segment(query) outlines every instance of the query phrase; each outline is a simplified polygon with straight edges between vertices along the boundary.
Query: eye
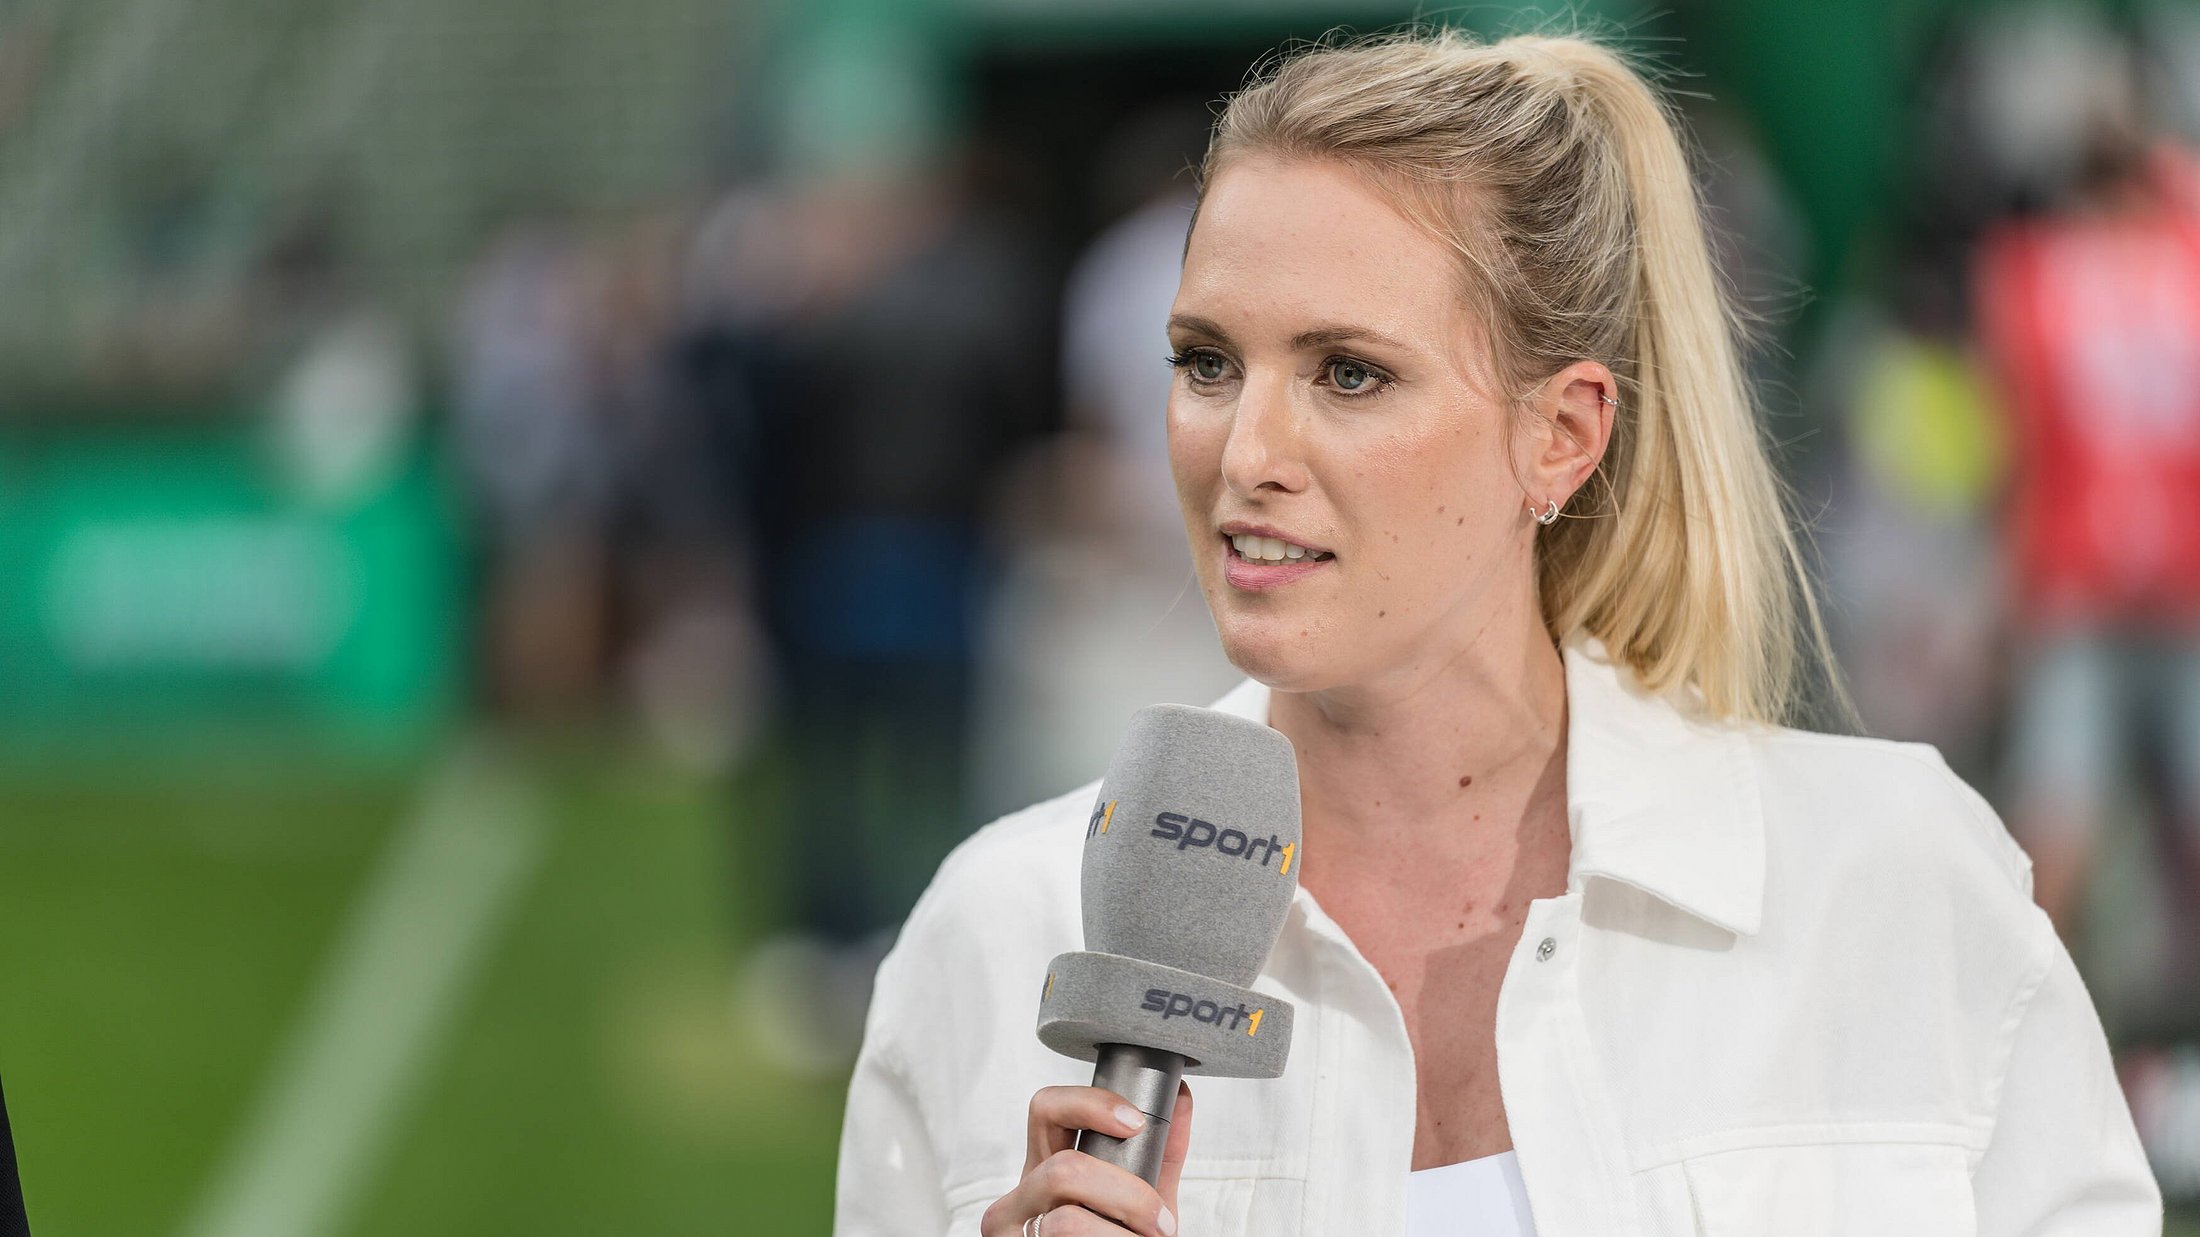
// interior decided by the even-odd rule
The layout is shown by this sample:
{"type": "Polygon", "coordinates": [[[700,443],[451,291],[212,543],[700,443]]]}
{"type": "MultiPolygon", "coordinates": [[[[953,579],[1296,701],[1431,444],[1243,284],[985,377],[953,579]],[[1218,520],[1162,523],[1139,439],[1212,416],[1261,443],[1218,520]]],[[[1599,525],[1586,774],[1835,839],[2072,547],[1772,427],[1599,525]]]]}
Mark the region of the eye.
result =
{"type": "Polygon", "coordinates": [[[1219,382],[1227,376],[1228,362],[1222,355],[1210,349],[1198,348],[1175,353],[1166,358],[1167,363],[1178,370],[1188,372],[1196,384],[1209,385],[1219,382]]]}
{"type": "Polygon", "coordinates": [[[1333,387],[1343,394],[1366,397],[1378,394],[1389,387],[1394,380],[1388,375],[1368,364],[1346,357],[1332,357],[1324,362],[1323,371],[1333,387]]]}

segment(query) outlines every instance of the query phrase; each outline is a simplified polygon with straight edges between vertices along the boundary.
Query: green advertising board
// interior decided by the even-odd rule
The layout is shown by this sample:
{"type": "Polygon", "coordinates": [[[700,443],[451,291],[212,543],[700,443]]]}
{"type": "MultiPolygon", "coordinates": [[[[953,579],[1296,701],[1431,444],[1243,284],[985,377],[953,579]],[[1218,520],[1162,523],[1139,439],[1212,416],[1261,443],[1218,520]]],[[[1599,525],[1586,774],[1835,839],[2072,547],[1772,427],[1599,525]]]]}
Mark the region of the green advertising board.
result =
{"type": "Polygon", "coordinates": [[[251,426],[0,434],[0,739],[172,733],[192,728],[303,729],[345,741],[384,744],[419,737],[449,717],[457,700],[464,630],[459,541],[438,462],[430,451],[415,448],[342,501],[308,497],[283,484],[251,426]]]}

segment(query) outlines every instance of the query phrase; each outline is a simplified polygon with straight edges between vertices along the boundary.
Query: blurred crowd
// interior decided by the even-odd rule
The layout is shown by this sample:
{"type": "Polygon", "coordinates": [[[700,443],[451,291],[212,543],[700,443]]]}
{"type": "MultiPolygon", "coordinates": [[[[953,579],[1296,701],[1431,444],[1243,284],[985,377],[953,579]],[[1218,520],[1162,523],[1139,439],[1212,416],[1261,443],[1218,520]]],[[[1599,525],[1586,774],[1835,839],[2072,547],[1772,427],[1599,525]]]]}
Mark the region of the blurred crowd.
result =
{"type": "MultiPolygon", "coordinates": [[[[1028,187],[1032,151],[974,134],[942,156],[749,175],[624,212],[510,211],[487,228],[440,336],[420,340],[345,278],[324,227],[306,226],[271,258],[262,286],[283,326],[266,383],[274,439],[309,490],[359,485],[411,433],[440,434],[461,478],[479,585],[474,662],[483,709],[516,720],[619,714],[677,756],[727,774],[769,763],[785,867],[783,929],[755,949],[736,980],[740,1010],[784,1067],[831,1073],[852,1053],[874,963],[941,856],[981,821],[1096,777],[1131,711],[1159,699],[1207,704],[1236,679],[1215,648],[1167,474],[1163,336],[1209,112],[1198,102],[1123,109],[1105,133],[1081,134],[1081,198],[1067,215],[1028,187]]],[[[1820,552],[1835,639],[1867,729],[1936,745],[1994,803],[2033,858],[2037,897],[2076,951],[2117,1038],[2141,1126],[2171,1194],[2200,1195],[2200,624],[2200,62],[2200,24],[2172,19],[2116,30],[2069,8],[1949,22],[1912,101],[1918,125],[1885,223],[1846,282],[1802,295],[1806,225],[1738,109],[1687,97],[1729,282],[1767,340],[1752,362],[1820,552]]]]}
{"type": "Polygon", "coordinates": [[[849,1059],[875,963],[940,857],[980,820],[1087,781],[1133,709],[1161,698],[1206,703],[1232,682],[1196,589],[1168,475],[1161,415],[1169,378],[1160,337],[1192,201],[1185,171],[1204,141],[1204,112],[1165,108],[1135,116],[1098,157],[1097,191],[1123,210],[1067,267],[1000,173],[1001,153],[976,144],[925,165],[862,166],[822,177],[740,183],[698,202],[675,222],[640,220],[608,244],[549,221],[521,220],[492,241],[470,279],[458,325],[452,424],[484,532],[483,672],[490,701],[524,714],[620,700],[669,747],[703,761],[769,760],[777,771],[790,927],[754,951],[738,996],[760,1039],[786,1066],[830,1072],[849,1059]]]}
{"type": "Polygon", "coordinates": [[[1833,412],[1821,539],[1843,664],[1870,730],[1935,744],[1994,804],[2032,859],[2035,896],[2079,959],[2121,1049],[2122,1075],[2167,1194],[2188,1199],[2200,1188],[2200,1079],[2190,1045],[2200,1036],[2200,163],[2191,144],[2199,89],[2192,26],[2169,21],[2117,33],[2066,11],[2040,10],[1950,30],[1918,101],[1922,124],[1901,210],[1885,233],[1875,279],[1839,313],[1805,386],[1833,412]]]}

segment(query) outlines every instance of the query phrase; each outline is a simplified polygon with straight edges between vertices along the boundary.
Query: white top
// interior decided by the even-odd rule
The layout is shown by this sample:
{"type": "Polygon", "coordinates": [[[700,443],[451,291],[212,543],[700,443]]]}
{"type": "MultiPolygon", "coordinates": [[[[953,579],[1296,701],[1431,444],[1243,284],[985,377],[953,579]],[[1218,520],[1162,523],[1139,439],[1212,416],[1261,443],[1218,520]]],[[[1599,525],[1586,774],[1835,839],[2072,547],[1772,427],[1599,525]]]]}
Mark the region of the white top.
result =
{"type": "Polygon", "coordinates": [[[1535,1230],[1515,1151],[1509,1150],[1474,1159],[1412,1172],[1408,1176],[1405,1237],[1535,1237],[1535,1230]]]}
{"type": "MultiPolygon", "coordinates": [[[[1564,893],[1531,901],[1501,983],[1493,1026],[1502,1106],[1539,1237],[1877,1237],[1886,1234],[2158,1236],[2162,1212],[2092,1004],[2053,928],[2030,900],[2029,864],[1986,804],[1925,745],[1699,723],[1610,664],[1594,640],[1567,643],[1569,872],[1564,893]]],[[[1096,782],[983,827],[944,862],[882,967],[848,1098],[837,1185],[837,1235],[976,1234],[981,1213],[1022,1175],[1028,1102],[1041,1085],[1090,1083],[1091,1066],[1049,1052],[1033,1034],[1039,992],[1051,958],[1082,946],[1079,867],[1096,782]]],[[[1197,1108],[1177,1206],[1186,1237],[1401,1235],[1416,1126],[1415,1057],[1399,1007],[1383,977],[1303,886],[1255,988],[1298,1007],[1289,1066],[1277,1080],[1189,1078],[1197,1108]]],[[[1248,680],[1216,707],[1265,721],[1268,690],[1248,680]]]]}

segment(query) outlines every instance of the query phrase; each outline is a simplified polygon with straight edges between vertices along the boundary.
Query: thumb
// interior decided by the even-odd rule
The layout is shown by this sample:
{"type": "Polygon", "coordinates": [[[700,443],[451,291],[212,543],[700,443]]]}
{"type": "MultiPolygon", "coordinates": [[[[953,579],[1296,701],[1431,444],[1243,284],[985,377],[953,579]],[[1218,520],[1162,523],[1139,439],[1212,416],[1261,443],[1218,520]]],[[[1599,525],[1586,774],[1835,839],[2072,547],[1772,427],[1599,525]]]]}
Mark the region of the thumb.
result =
{"type": "Polygon", "coordinates": [[[1169,1134],[1165,1146],[1157,1187],[1158,1192],[1172,1214],[1181,1214],[1178,1204],[1178,1187],[1190,1140],[1193,1111],[1192,1095],[1188,1085],[1180,1080],[1176,1102],[1171,1114],[1169,1134]]]}

